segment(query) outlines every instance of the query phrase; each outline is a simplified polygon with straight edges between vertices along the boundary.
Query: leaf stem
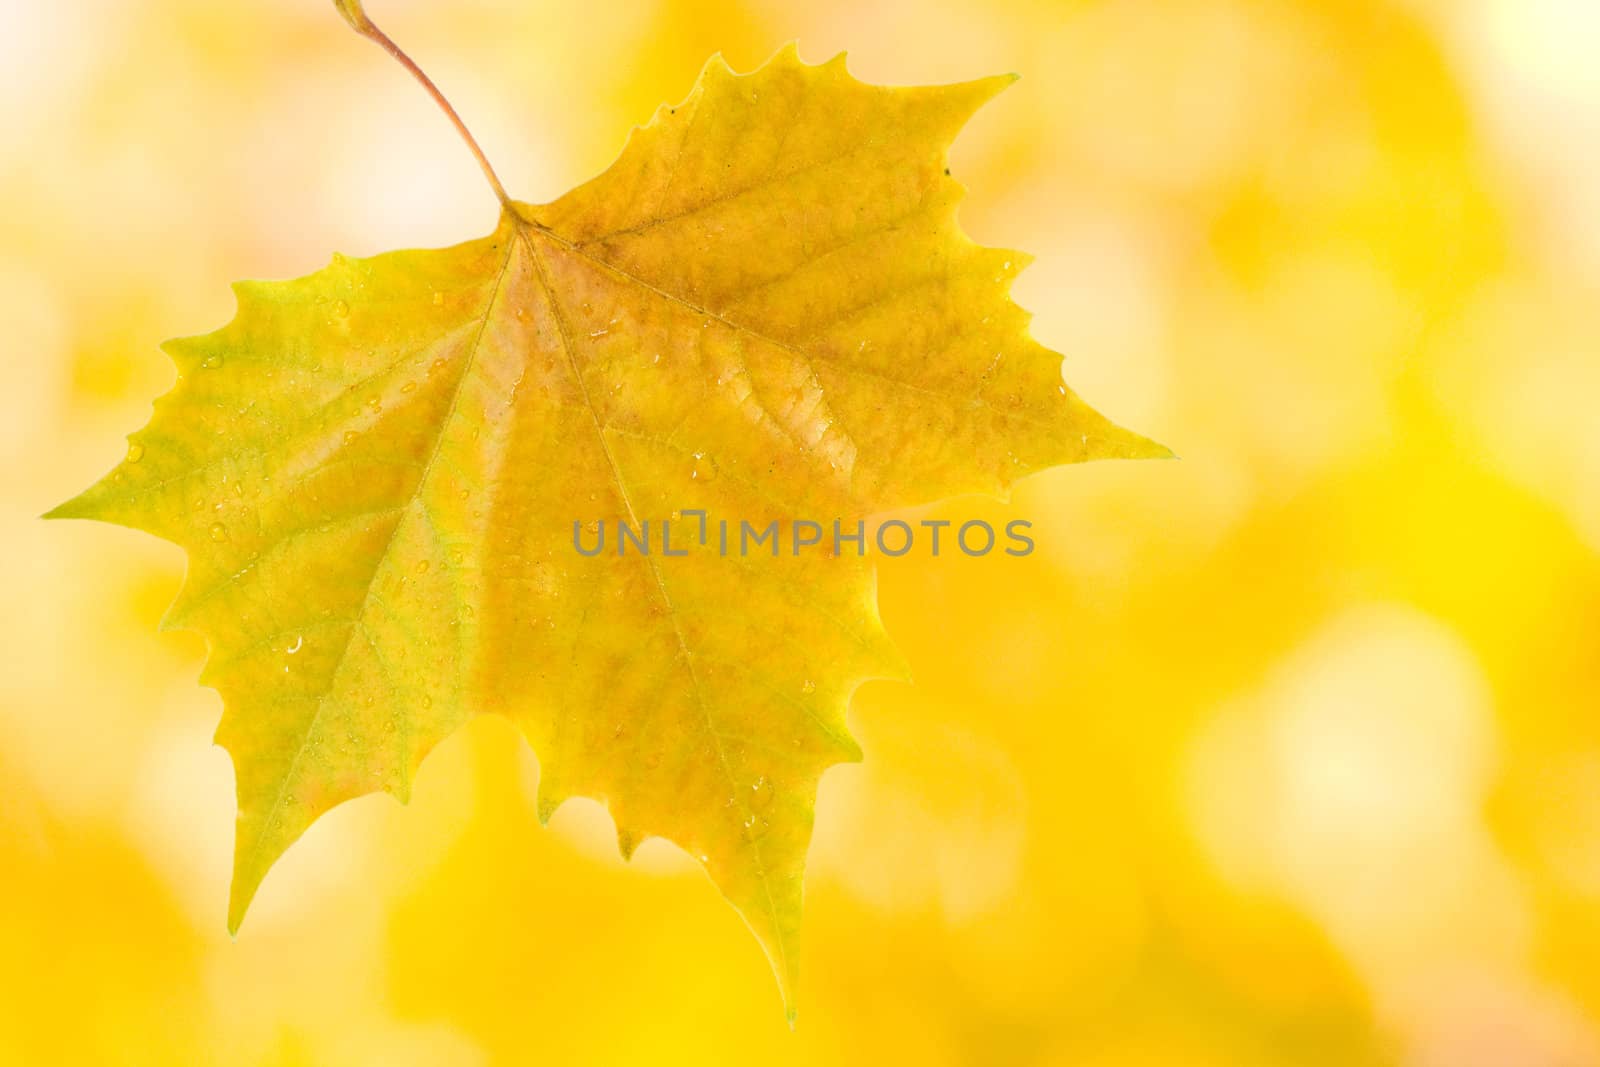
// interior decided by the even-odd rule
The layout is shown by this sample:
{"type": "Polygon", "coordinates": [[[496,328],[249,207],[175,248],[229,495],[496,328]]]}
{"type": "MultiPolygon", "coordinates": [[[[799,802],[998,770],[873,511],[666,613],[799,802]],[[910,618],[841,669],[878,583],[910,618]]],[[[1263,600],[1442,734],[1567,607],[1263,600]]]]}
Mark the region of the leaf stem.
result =
{"type": "Polygon", "coordinates": [[[382,30],[373,22],[364,10],[362,0],[333,0],[335,7],[356,32],[377,44],[403,66],[425,89],[448,117],[473,154],[502,206],[510,210],[511,199],[479,144],[451,104],[425,72],[382,30]]]}

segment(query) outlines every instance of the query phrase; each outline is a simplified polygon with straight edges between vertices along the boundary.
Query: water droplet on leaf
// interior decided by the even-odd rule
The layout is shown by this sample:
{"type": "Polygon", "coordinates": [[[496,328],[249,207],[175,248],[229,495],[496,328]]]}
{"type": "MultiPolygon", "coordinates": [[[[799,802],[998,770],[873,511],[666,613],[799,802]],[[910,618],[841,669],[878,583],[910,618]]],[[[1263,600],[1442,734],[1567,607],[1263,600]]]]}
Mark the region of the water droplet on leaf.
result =
{"type": "Polygon", "coordinates": [[[714,480],[717,475],[717,469],[714,461],[703,453],[695,453],[694,462],[691,472],[691,479],[701,482],[708,482],[714,480]]]}

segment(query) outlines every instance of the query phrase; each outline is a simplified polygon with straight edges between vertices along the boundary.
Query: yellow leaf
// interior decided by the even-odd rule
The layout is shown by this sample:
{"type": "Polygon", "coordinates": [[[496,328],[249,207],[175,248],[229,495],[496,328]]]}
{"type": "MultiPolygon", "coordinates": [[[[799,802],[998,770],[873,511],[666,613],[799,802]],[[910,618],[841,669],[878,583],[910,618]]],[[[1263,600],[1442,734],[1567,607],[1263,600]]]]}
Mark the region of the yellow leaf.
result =
{"type": "MultiPolygon", "coordinates": [[[[518,723],[541,761],[540,816],[578,794],[607,803],[626,855],[646,836],[665,836],[697,856],[764,945],[788,998],[795,980],[802,875],[819,775],[831,764],[860,757],[843,715],[860,681],[904,673],[878,619],[872,565],[855,547],[789,552],[798,519],[854,531],[862,516],[970,491],[994,493],[1039,468],[1097,458],[1165,456],[1165,450],[1104,420],[1060,383],[1060,357],[1032,341],[1007,289],[1024,256],[977,246],[960,232],[946,148],[973,111],[1013,79],[895,90],[858,83],[839,60],[808,67],[790,47],[745,77],[713,58],[685,103],[660,110],[605,174],[548,206],[509,202],[493,235],[451,248],[345,259],[298,281],[238,284],[238,316],[219,332],[167,344],[180,378],[110,476],[52,515],[95,518],[148,530],[187,549],[190,573],[166,623],[204,633],[212,652],[203,679],[225,702],[218,738],[235,760],[239,809],[230,926],[236,928],[266,871],[318,816],[344,800],[382,789],[405,799],[419,761],[472,713],[498,712],[518,723]],[[662,523],[680,537],[722,518],[760,530],[778,522],[784,552],[663,554],[662,523]],[[651,553],[575,550],[621,522],[656,537],[651,553]]],[[[339,7],[361,29],[359,3],[339,7]]]]}

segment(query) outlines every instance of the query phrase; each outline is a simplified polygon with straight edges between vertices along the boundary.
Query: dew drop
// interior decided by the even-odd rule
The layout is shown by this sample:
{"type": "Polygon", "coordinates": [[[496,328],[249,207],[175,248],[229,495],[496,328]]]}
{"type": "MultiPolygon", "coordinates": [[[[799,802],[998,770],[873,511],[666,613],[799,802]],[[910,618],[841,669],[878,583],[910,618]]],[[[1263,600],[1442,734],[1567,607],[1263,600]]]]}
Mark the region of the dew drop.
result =
{"type": "Polygon", "coordinates": [[[431,696],[424,694],[420,701],[423,708],[426,709],[433,707],[433,700],[431,696]]]}
{"type": "Polygon", "coordinates": [[[434,291],[432,295],[432,299],[434,306],[441,306],[444,304],[445,298],[442,291],[434,291]]]}
{"type": "Polygon", "coordinates": [[[144,456],[145,452],[144,446],[137,443],[130,443],[128,447],[126,459],[128,463],[139,463],[144,456]]]}
{"type": "Polygon", "coordinates": [[[347,302],[341,299],[335,302],[333,309],[335,315],[339,318],[346,318],[350,313],[350,308],[347,302]]]}
{"type": "Polygon", "coordinates": [[[343,435],[343,440],[346,445],[352,445],[359,437],[359,433],[353,430],[347,430],[343,435]]]}
{"type": "Polygon", "coordinates": [[[214,542],[220,543],[228,540],[228,533],[226,527],[220,523],[215,523],[210,526],[209,533],[210,539],[214,542]]]}
{"type": "Polygon", "coordinates": [[[717,474],[715,463],[703,453],[695,453],[694,458],[694,463],[691,473],[691,479],[704,483],[714,480],[717,474]]]}
{"type": "Polygon", "coordinates": [[[806,679],[801,688],[803,693],[808,694],[808,695],[816,692],[816,686],[813,680],[806,679]]]}
{"type": "Polygon", "coordinates": [[[372,397],[367,401],[367,405],[372,412],[377,413],[382,411],[382,404],[380,398],[376,397],[372,397]]]}
{"type": "Polygon", "coordinates": [[[200,366],[205,369],[215,369],[220,368],[223,364],[223,357],[219,354],[212,354],[204,359],[200,366]]]}
{"type": "Polygon", "coordinates": [[[401,392],[408,394],[414,392],[417,386],[415,382],[408,382],[402,387],[401,392]]]}
{"type": "Polygon", "coordinates": [[[291,655],[295,655],[302,650],[304,643],[303,635],[297,635],[295,643],[286,649],[286,654],[291,655]]]}
{"type": "Polygon", "coordinates": [[[418,575],[426,574],[430,569],[431,563],[427,560],[421,560],[416,565],[415,570],[418,575]]]}

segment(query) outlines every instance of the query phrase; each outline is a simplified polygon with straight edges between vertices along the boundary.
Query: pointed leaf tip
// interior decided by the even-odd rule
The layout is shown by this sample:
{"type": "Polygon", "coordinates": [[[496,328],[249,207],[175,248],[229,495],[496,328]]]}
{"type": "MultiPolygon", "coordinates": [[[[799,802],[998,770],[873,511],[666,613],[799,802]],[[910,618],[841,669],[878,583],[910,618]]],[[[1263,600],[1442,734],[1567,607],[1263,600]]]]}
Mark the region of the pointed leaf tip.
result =
{"type": "Polygon", "coordinates": [[[240,894],[238,879],[236,875],[233,891],[230,895],[228,914],[226,924],[228,932],[231,938],[237,938],[241,926],[253,895],[253,889],[248,896],[240,894]]]}

